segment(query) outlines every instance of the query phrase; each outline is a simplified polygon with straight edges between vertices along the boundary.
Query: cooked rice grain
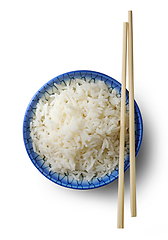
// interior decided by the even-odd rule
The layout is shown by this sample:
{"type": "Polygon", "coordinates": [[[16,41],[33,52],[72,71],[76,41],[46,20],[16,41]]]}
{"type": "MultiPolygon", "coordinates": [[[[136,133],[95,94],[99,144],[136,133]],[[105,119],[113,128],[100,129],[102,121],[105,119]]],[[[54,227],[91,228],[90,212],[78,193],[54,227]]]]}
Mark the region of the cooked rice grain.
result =
{"type": "MultiPolygon", "coordinates": [[[[30,122],[31,136],[33,143],[33,149],[41,158],[46,160],[46,164],[51,165],[51,170],[62,174],[66,173],[74,177],[75,179],[80,180],[82,176],[89,181],[94,177],[102,177],[112,172],[118,164],[119,154],[120,113],[120,97],[118,97],[115,89],[110,92],[107,85],[103,81],[89,82],[77,78],[70,83],[55,85],[58,91],[47,99],[41,98],[37,104],[35,114],[31,123],[30,122]]],[[[128,131],[128,120],[126,128],[128,131]]]]}

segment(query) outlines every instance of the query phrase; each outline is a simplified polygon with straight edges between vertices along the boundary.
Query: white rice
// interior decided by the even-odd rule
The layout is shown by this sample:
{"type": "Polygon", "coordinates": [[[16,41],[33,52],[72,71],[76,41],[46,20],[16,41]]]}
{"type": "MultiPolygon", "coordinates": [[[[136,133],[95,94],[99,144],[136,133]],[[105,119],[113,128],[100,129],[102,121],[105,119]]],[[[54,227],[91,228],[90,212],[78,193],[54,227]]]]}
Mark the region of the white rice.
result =
{"type": "MultiPolygon", "coordinates": [[[[33,149],[41,158],[46,160],[46,164],[50,166],[52,171],[64,174],[64,173],[68,174],[78,180],[80,180],[82,176],[88,181],[95,177],[102,177],[112,172],[118,164],[119,154],[120,113],[120,98],[117,94],[116,90],[109,91],[108,87],[103,81],[89,82],[79,79],[71,81],[70,85],[67,81],[66,84],[55,85],[58,90],[46,100],[45,98],[40,99],[36,107],[34,118],[30,124],[31,136],[33,143],[33,149]]],[[[128,130],[128,122],[126,128],[128,130]]]]}

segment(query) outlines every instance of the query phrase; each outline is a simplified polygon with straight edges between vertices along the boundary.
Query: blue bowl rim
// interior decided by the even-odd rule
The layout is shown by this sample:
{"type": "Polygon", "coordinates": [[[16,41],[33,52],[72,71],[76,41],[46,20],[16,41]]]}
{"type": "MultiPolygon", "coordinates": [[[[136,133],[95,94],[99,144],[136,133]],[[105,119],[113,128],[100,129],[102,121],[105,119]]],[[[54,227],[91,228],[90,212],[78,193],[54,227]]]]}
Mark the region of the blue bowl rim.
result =
{"type": "MultiPolygon", "coordinates": [[[[38,94],[43,88],[55,80],[65,75],[75,73],[80,73],[84,72],[96,74],[100,75],[106,78],[109,78],[115,82],[116,84],[121,86],[121,83],[119,82],[115,79],[103,73],[95,71],[89,70],[74,70],[76,71],[72,71],[61,74],[53,78],[44,84],[43,85],[33,96],[29,102],[29,103],[26,109],[23,122],[23,139],[26,150],[29,157],[34,166],[39,170],[41,174],[42,174],[49,180],[63,187],[78,190],[89,190],[99,188],[107,185],[118,179],[118,175],[113,179],[106,183],[106,181],[103,185],[95,186],[92,188],[76,188],[72,186],[71,187],[69,186],[62,185],[60,181],[56,182],[51,178],[50,178],[43,173],[33,162],[31,157],[29,153],[26,145],[25,138],[24,128],[27,116],[27,113],[31,105],[32,101],[38,94]]],[[[139,115],[139,117],[141,128],[141,133],[139,141],[140,141],[140,144],[139,144],[135,154],[135,156],[136,158],[138,154],[141,146],[143,135],[143,121],[142,117],[141,112],[137,103],[134,98],[134,106],[136,109],[139,115]]],[[[125,172],[129,169],[130,165],[130,161],[126,168],[124,168],[124,172],[125,172]]],[[[126,88],[126,94],[130,93],[129,92],[126,88]]]]}

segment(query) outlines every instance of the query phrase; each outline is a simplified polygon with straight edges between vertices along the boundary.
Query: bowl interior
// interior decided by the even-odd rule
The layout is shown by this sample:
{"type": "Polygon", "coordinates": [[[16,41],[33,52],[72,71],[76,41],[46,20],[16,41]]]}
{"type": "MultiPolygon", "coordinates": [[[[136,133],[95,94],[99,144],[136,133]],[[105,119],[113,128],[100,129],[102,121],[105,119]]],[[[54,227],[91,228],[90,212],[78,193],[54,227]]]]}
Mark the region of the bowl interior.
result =
{"type": "MultiPolygon", "coordinates": [[[[116,89],[119,95],[121,95],[121,84],[114,79],[104,74],[96,72],[83,70],[81,71],[75,71],[66,73],[59,76],[53,79],[48,82],[38,90],[31,100],[27,108],[24,119],[23,128],[23,137],[25,146],[28,154],[32,162],[39,171],[50,180],[62,186],[70,188],[79,189],[91,189],[103,186],[113,181],[118,178],[118,165],[112,173],[101,178],[94,178],[90,181],[84,180],[78,181],[71,177],[67,175],[63,175],[59,173],[51,171],[49,166],[45,164],[45,160],[40,158],[38,154],[33,151],[32,140],[30,136],[30,123],[35,113],[37,103],[41,97],[45,96],[46,100],[52,94],[56,92],[56,88],[54,83],[58,84],[61,82],[71,81],[78,78],[91,81],[99,80],[103,81],[108,85],[109,89],[116,89]]],[[[143,128],[142,117],[138,106],[135,100],[134,102],[135,116],[135,156],[137,156],[141,145],[143,132],[143,128]]],[[[124,168],[125,172],[129,167],[130,165],[129,158],[129,153],[125,156],[124,163],[124,168]]],[[[127,90],[126,92],[126,104],[128,107],[129,101],[129,95],[127,90]]]]}

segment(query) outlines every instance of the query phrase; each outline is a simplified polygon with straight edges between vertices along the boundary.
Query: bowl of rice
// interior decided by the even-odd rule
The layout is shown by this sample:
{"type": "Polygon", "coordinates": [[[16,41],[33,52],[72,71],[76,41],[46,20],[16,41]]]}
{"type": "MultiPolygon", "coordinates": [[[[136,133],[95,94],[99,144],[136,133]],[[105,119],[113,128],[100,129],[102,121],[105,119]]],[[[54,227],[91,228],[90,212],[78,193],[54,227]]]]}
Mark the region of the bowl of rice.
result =
{"type": "MultiPolygon", "coordinates": [[[[26,110],[23,125],[23,137],[26,150],[34,166],[46,177],[53,182],[57,184],[68,188],[84,190],[97,188],[106,185],[110,183],[118,178],[119,145],[120,137],[120,118],[121,84],[114,79],[104,74],[98,72],[81,70],[69,72],[56,77],[48,82],[38,90],[31,100],[26,110]]],[[[143,126],[142,117],[137,103],[134,100],[135,118],[135,156],[137,156],[141,145],[143,132],[143,126]]],[[[129,94],[126,89],[126,111],[125,150],[124,169],[125,171],[130,167],[129,156],[129,126],[128,122],[129,108],[129,94]]]]}

